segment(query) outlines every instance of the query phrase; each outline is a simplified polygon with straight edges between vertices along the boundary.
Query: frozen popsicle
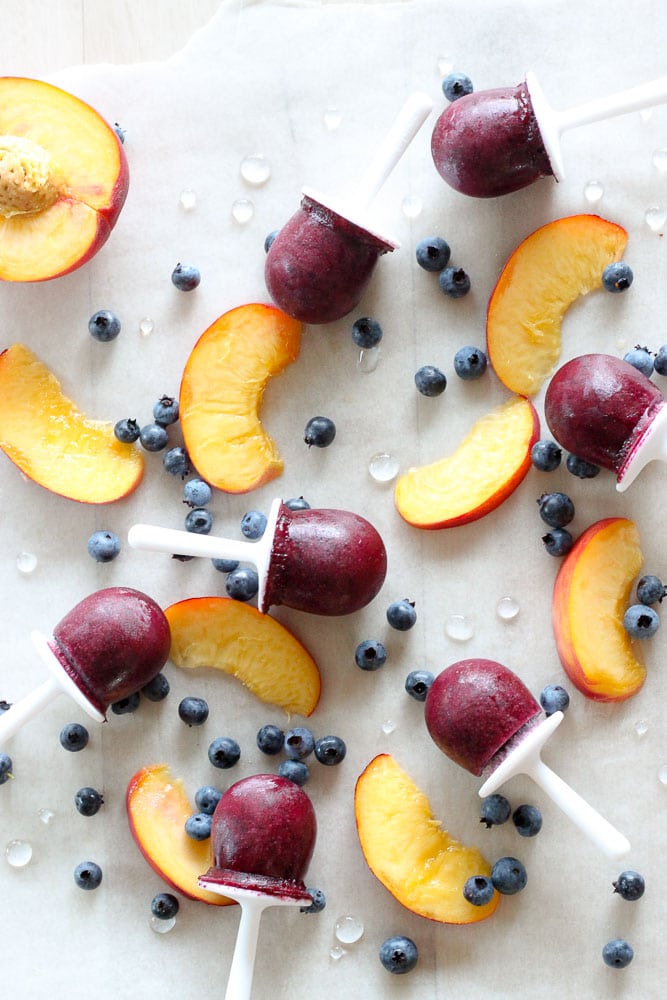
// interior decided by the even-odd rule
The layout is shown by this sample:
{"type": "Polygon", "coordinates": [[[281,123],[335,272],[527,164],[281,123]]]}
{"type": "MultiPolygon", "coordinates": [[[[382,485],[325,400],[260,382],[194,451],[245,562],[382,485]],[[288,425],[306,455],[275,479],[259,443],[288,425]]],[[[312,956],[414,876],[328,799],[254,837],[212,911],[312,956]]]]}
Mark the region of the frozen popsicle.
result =
{"type": "Polygon", "coordinates": [[[429,690],[425,704],[425,720],[429,734],[442,752],[471,773],[486,778],[478,793],[483,797],[491,794],[515,774],[525,774],[532,778],[594,843],[610,857],[619,857],[631,849],[628,840],[543,763],[540,755],[543,745],[564,718],[561,711],[544,718],[539,704],[516,674],[498,662],[486,659],[467,659],[452,664],[438,675],[429,690]]]}
{"type": "Polygon", "coordinates": [[[54,628],[50,639],[35,631],[31,635],[36,648],[51,672],[50,677],[32,692],[13,704],[11,708],[0,716],[0,744],[13,735],[19,728],[57,695],[65,691],[95,720],[104,721],[108,707],[140,689],[158,674],[168,657],[170,646],[170,626],[161,608],[145,593],[125,587],[110,587],[90,594],[71,609],[54,628]]]}
{"type": "Polygon", "coordinates": [[[556,111],[550,107],[534,74],[528,73],[524,82],[516,86],[474,92],[452,102],[440,115],[432,132],[431,149],[436,168],[446,182],[461,193],[475,197],[494,197],[518,190],[545,176],[563,180],[564,170],[560,141],[562,133],[569,129],[667,101],[667,76],[662,78],[564,111],[556,111]]]}
{"type": "Polygon", "coordinates": [[[545,418],[552,433],[561,446],[579,457],[616,473],[618,491],[624,491],[650,460],[667,458],[667,412],[663,395],[655,384],[628,362],[610,355],[592,353],[572,359],[562,366],[551,379],[545,397],[545,418]]]}
{"type": "Polygon", "coordinates": [[[431,98],[418,92],[408,99],[360,181],[349,197],[330,198],[309,188],[303,188],[300,208],[281,229],[269,249],[265,265],[265,281],[271,297],[281,310],[299,321],[311,324],[323,324],[342,318],[356,307],[364,293],[380,256],[400,246],[396,241],[375,232],[368,219],[368,209],[374,197],[426,119],[432,107],[431,98]]]}
{"type": "Polygon", "coordinates": [[[260,920],[263,909],[272,906],[308,906],[312,901],[303,882],[314,848],[316,836],[316,817],[311,801],[301,788],[281,775],[257,774],[237,781],[223,794],[213,815],[211,838],[213,865],[198,879],[201,887],[236,900],[241,905],[241,915],[225,1000],[247,1000],[250,996],[260,920]]]}
{"type": "Polygon", "coordinates": [[[387,564],[386,551],[379,533],[367,520],[351,511],[315,508],[293,511],[276,498],[272,505],[264,534],[259,541],[234,540],[141,524],[133,525],[128,535],[129,544],[135,548],[169,552],[175,554],[231,559],[253,564],[257,568],[259,579],[258,607],[264,613],[273,605],[282,605],[314,614],[338,616],[354,612],[365,606],[376,596],[385,579],[387,564]]]}

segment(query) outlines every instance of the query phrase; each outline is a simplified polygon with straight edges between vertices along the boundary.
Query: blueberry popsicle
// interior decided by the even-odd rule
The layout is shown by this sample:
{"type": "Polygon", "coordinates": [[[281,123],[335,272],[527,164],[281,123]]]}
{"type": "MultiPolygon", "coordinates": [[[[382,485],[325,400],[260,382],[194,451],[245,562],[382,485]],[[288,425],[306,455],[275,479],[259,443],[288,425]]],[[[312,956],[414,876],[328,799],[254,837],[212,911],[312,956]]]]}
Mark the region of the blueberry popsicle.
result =
{"type": "Polygon", "coordinates": [[[618,858],[630,849],[628,840],[543,763],[540,755],[543,745],[564,718],[560,711],[543,719],[540,706],[523,682],[509,669],[496,661],[485,659],[467,659],[451,664],[436,677],[428,693],[425,704],[425,721],[429,734],[442,752],[471,773],[485,778],[479,792],[482,797],[491,794],[515,774],[525,774],[532,778],[591,840],[607,855],[618,858]]]}
{"type": "Polygon", "coordinates": [[[126,587],[110,587],[90,594],[71,609],[55,627],[49,640],[37,631],[31,635],[38,652],[51,671],[50,677],[32,692],[17,702],[0,717],[0,742],[12,736],[23,724],[56,696],[65,691],[95,720],[104,721],[108,707],[140,689],[159,672],[168,659],[170,644],[169,624],[161,608],[145,593],[126,587]]]}

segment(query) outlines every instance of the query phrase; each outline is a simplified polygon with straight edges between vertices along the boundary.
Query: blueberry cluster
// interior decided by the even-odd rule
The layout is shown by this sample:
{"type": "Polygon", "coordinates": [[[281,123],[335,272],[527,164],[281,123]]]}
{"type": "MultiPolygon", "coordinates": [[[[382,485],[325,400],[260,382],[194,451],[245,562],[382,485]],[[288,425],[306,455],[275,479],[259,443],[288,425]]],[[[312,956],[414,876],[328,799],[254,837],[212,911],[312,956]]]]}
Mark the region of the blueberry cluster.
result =
{"type": "Polygon", "coordinates": [[[466,295],[470,291],[471,285],[470,278],[464,269],[450,264],[451,250],[449,243],[443,238],[437,235],[423,238],[417,244],[415,251],[417,263],[425,271],[438,274],[438,281],[441,291],[450,298],[458,299],[466,295]]]}
{"type": "Polygon", "coordinates": [[[284,758],[278,766],[278,773],[300,785],[305,784],[311,774],[307,761],[312,754],[318,762],[326,766],[336,766],[344,760],[347,748],[342,738],[336,735],[327,735],[316,738],[310,729],[301,725],[285,731],[273,724],[267,724],[259,728],[256,739],[257,745],[261,752],[269,756],[276,756],[282,754],[284,758]]]}
{"type": "Polygon", "coordinates": [[[551,529],[542,538],[545,549],[551,555],[558,557],[566,555],[574,545],[574,537],[567,527],[575,516],[575,507],[570,497],[562,492],[557,491],[549,493],[544,493],[537,499],[539,514],[542,520],[551,529]]]}
{"type": "Polygon", "coordinates": [[[623,624],[628,634],[634,639],[645,639],[655,635],[660,625],[660,618],[653,605],[661,602],[667,592],[660,578],[652,574],[646,574],[641,577],[636,586],[636,594],[637,602],[629,607],[624,614],[623,624]]]}

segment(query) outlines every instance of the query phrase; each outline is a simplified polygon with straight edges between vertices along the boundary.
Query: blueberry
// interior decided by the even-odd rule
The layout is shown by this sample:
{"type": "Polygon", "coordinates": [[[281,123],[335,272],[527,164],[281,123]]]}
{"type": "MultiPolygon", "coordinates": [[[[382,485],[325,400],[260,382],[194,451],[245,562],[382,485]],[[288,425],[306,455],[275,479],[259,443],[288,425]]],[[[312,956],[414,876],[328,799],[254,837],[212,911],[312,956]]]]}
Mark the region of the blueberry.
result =
{"type": "Polygon", "coordinates": [[[11,704],[4,699],[0,700],[0,716],[5,712],[11,708],[11,704]]]}
{"type": "Polygon", "coordinates": [[[127,696],[112,703],[110,707],[112,712],[117,715],[131,714],[138,710],[140,703],[140,692],[137,691],[127,696]]]}
{"type": "Polygon", "coordinates": [[[121,548],[120,538],[114,532],[107,530],[96,530],[89,538],[87,544],[87,550],[90,556],[96,561],[102,563],[106,563],[111,561],[119,555],[121,548]]]}
{"type": "Polygon", "coordinates": [[[171,278],[173,284],[178,290],[186,292],[193,290],[200,284],[201,279],[201,275],[198,269],[192,265],[183,264],[179,262],[172,271],[171,278]]]}
{"type": "Polygon", "coordinates": [[[648,574],[641,577],[637,584],[636,593],[639,603],[649,605],[662,602],[663,598],[667,595],[667,591],[661,579],[654,575],[648,574]]]}
{"type": "Polygon", "coordinates": [[[116,423],[114,427],[114,433],[117,439],[123,443],[134,443],[140,438],[140,427],[136,420],[132,418],[123,418],[116,423]]]}
{"type": "Polygon", "coordinates": [[[100,342],[109,342],[115,339],[119,334],[121,330],[121,324],[119,318],[112,312],[106,309],[102,309],[94,313],[88,321],[88,329],[93,338],[100,342]]]}
{"type": "Polygon", "coordinates": [[[244,536],[249,539],[254,540],[261,538],[265,531],[267,524],[267,518],[265,514],[259,511],[251,510],[244,514],[241,521],[241,531],[244,536]]]}
{"type": "Polygon", "coordinates": [[[8,781],[13,775],[13,763],[11,757],[5,753],[0,753],[0,785],[1,785],[8,781]]]}
{"type": "Polygon", "coordinates": [[[454,368],[457,375],[464,380],[469,381],[475,380],[479,378],[485,373],[487,366],[487,358],[485,354],[481,349],[471,346],[466,346],[459,349],[454,356],[454,368]]]}
{"type": "Polygon", "coordinates": [[[303,496],[291,498],[284,501],[284,505],[289,509],[293,511],[304,510],[310,509],[311,505],[305,500],[303,496]]]}
{"type": "Polygon", "coordinates": [[[160,426],[165,427],[177,423],[179,419],[179,403],[177,398],[166,394],[164,394],[155,402],[152,408],[152,414],[155,421],[160,426]]]}
{"type": "Polygon", "coordinates": [[[625,263],[620,261],[609,264],[605,267],[602,274],[602,283],[604,288],[609,291],[615,293],[621,292],[629,288],[633,280],[633,273],[630,267],[625,263]]]}
{"type": "Polygon", "coordinates": [[[574,540],[570,532],[565,528],[554,528],[542,537],[545,549],[551,556],[560,557],[566,555],[572,547],[574,540]]]}
{"type": "Polygon", "coordinates": [[[648,348],[644,346],[637,345],[623,356],[623,360],[630,364],[647,377],[650,377],[654,369],[654,359],[648,348]]]}
{"type": "Polygon", "coordinates": [[[239,566],[239,561],[237,560],[212,558],[211,562],[216,570],[223,573],[229,573],[235,571],[239,566]]]}
{"type": "Polygon", "coordinates": [[[423,365],[415,374],[414,379],[416,387],[421,394],[427,397],[436,397],[442,394],[446,388],[447,382],[446,376],[441,370],[434,366],[430,365],[423,365]]]}
{"type": "Polygon", "coordinates": [[[300,907],[300,912],[311,914],[321,912],[326,906],[326,896],[322,889],[308,887],[306,891],[310,896],[312,901],[310,905],[300,907]]]}
{"type": "Polygon", "coordinates": [[[190,462],[188,454],[186,450],[183,446],[174,446],[165,452],[162,459],[165,470],[171,475],[184,477],[189,474],[190,468],[190,462]]]}
{"type": "Polygon", "coordinates": [[[434,676],[432,672],[424,670],[413,670],[407,676],[405,682],[405,691],[418,702],[424,702],[427,696],[429,690],[434,680],[434,676]]]}
{"type": "Polygon", "coordinates": [[[557,711],[565,712],[569,706],[570,702],[570,698],[568,693],[561,685],[551,684],[544,687],[539,696],[540,704],[547,716],[553,715],[557,711]]]}
{"type": "Polygon", "coordinates": [[[242,601],[247,601],[253,598],[257,594],[259,587],[259,578],[256,570],[251,567],[240,566],[236,569],[229,572],[225,582],[225,587],[227,595],[234,599],[242,601]]]}
{"type": "Polygon", "coordinates": [[[139,440],[142,447],[149,452],[157,452],[162,450],[168,445],[168,437],[167,430],[162,426],[156,423],[153,423],[142,426],[140,430],[139,440]]]}
{"type": "Polygon", "coordinates": [[[403,935],[396,935],[385,940],[380,947],[379,954],[380,962],[386,970],[393,974],[404,974],[410,972],[418,962],[418,949],[413,940],[403,935]]]}
{"type": "Polygon", "coordinates": [[[180,719],[190,727],[203,725],[209,717],[209,706],[204,698],[192,696],[187,696],[182,699],[178,706],[178,712],[180,719]]]}
{"type": "Polygon", "coordinates": [[[212,741],[208,749],[208,756],[209,760],[214,767],[222,769],[228,769],[235,765],[238,761],[241,753],[239,745],[232,737],[218,737],[212,741]]]}
{"type": "Polygon", "coordinates": [[[441,87],[444,95],[448,101],[452,102],[460,98],[473,92],[473,84],[471,79],[465,74],[461,72],[450,72],[442,81],[441,87]]]}
{"type": "Polygon", "coordinates": [[[378,321],[370,317],[363,317],[356,320],[353,324],[351,332],[352,339],[355,345],[362,349],[370,349],[376,347],[382,339],[383,333],[382,327],[378,321]]]}
{"type": "Polygon", "coordinates": [[[449,245],[442,237],[436,236],[421,239],[416,246],[416,260],[420,267],[429,272],[440,272],[448,264],[451,254],[451,250],[449,245]]]}
{"type": "Polygon", "coordinates": [[[536,836],[540,831],[542,827],[542,816],[540,811],[536,806],[529,804],[521,804],[516,808],[512,814],[512,821],[518,833],[522,836],[527,838],[536,836]]]}
{"type": "Polygon", "coordinates": [[[602,950],[602,957],[605,964],[610,967],[617,968],[624,968],[628,966],[634,957],[634,953],[633,949],[629,943],[622,939],[613,939],[605,944],[602,950]]]}
{"type": "Polygon", "coordinates": [[[484,823],[488,829],[496,825],[501,825],[509,820],[511,813],[511,806],[509,801],[503,794],[495,793],[485,797],[482,801],[480,808],[480,822],[484,823]]]}
{"type": "Polygon", "coordinates": [[[156,895],[151,902],[151,912],[154,917],[161,920],[169,920],[175,917],[179,910],[180,906],[178,898],[170,893],[163,892],[156,895]]]}
{"type": "Polygon", "coordinates": [[[166,676],[160,671],[154,678],[141,688],[142,695],[148,700],[152,702],[159,702],[166,698],[170,690],[170,684],[166,676]]]}
{"type": "Polygon", "coordinates": [[[99,865],[91,861],[78,864],[74,872],[74,879],[77,886],[82,889],[87,890],[94,890],[100,886],[102,879],[102,871],[99,865]]]}
{"type": "Polygon", "coordinates": [[[636,901],[644,894],[645,888],[645,881],[642,875],[635,871],[631,870],[626,870],[621,873],[613,884],[614,893],[618,893],[623,900],[630,901],[636,901]]]}
{"type": "Polygon", "coordinates": [[[355,651],[355,661],[357,666],[364,670],[373,671],[378,669],[383,666],[387,658],[386,648],[379,640],[363,640],[357,647],[355,651]]]}
{"type": "Polygon", "coordinates": [[[566,461],[566,468],[571,474],[581,479],[590,479],[594,478],[599,474],[600,470],[599,466],[573,454],[568,454],[566,461]]]}
{"type": "Polygon", "coordinates": [[[184,501],[189,507],[204,507],[211,501],[212,495],[212,490],[209,484],[202,479],[196,478],[186,482],[183,487],[184,501]]]}
{"type": "Polygon", "coordinates": [[[306,727],[294,727],[286,732],[284,742],[284,752],[289,759],[300,760],[310,755],[313,751],[315,747],[315,740],[311,731],[306,727]]]}
{"type": "Polygon", "coordinates": [[[560,465],[562,458],[562,451],[555,441],[544,439],[536,442],[531,449],[531,460],[533,467],[540,471],[550,472],[555,470],[560,465]]]}
{"type": "Polygon", "coordinates": [[[386,618],[389,625],[393,628],[399,631],[406,631],[412,628],[416,622],[417,617],[414,603],[406,599],[391,602],[386,611],[386,618]]]}
{"type": "Polygon", "coordinates": [[[86,786],[79,789],[75,795],[75,805],[78,812],[85,817],[89,817],[95,815],[101,807],[104,801],[103,797],[96,789],[86,786]]]}
{"type": "Polygon", "coordinates": [[[457,299],[463,297],[470,291],[471,285],[470,279],[465,270],[451,266],[447,266],[440,271],[438,279],[440,288],[444,294],[451,298],[457,299]]]}
{"type": "Polygon", "coordinates": [[[473,905],[478,906],[483,906],[490,902],[494,894],[494,887],[490,877],[479,875],[469,877],[466,881],[463,888],[463,895],[466,900],[473,905]]]}
{"type": "Polygon", "coordinates": [[[193,533],[206,534],[210,533],[213,525],[213,518],[210,512],[205,508],[193,508],[187,514],[184,522],[186,530],[193,533]]]}
{"type": "Polygon", "coordinates": [[[293,782],[299,786],[303,786],[309,778],[309,769],[307,764],[303,761],[289,759],[282,760],[278,768],[278,774],[293,782]]]}
{"type": "Polygon", "coordinates": [[[264,249],[267,254],[271,246],[278,234],[279,230],[277,229],[269,232],[266,236],[264,242],[264,249]]]}
{"type": "Polygon", "coordinates": [[[308,447],[314,446],[320,448],[328,447],[334,440],[336,433],[335,423],[329,418],[322,416],[317,416],[310,419],[306,425],[304,433],[304,440],[308,447]]]}
{"type": "Polygon", "coordinates": [[[328,735],[318,739],[315,743],[314,752],[316,759],[321,763],[328,766],[335,766],[341,763],[346,755],[347,748],[343,739],[335,735],[328,735]]]}
{"type": "Polygon", "coordinates": [[[656,373],[662,376],[667,375],[667,345],[662,345],[656,354],[653,362],[654,370],[656,373]]]}
{"type": "Polygon", "coordinates": [[[647,605],[637,604],[629,607],[625,613],[623,620],[623,624],[626,631],[632,638],[642,639],[649,638],[656,633],[660,625],[660,619],[656,611],[647,605]]]}
{"type": "Polygon", "coordinates": [[[523,890],[527,883],[527,873],[525,867],[521,861],[514,857],[502,857],[494,863],[491,873],[491,880],[496,890],[503,895],[511,895],[523,890]]]}
{"type": "Polygon", "coordinates": [[[570,523],[574,517],[575,511],[574,505],[571,499],[567,494],[560,492],[555,492],[544,494],[538,499],[539,511],[540,516],[545,523],[551,527],[558,528],[564,527],[570,523]]]}
{"type": "Polygon", "coordinates": [[[113,122],[113,129],[121,143],[125,143],[126,131],[118,122],[113,122]]]}
{"type": "Polygon", "coordinates": [[[212,816],[222,795],[221,791],[213,786],[207,785],[197,789],[194,796],[195,804],[200,813],[212,816]]]}
{"type": "Polygon", "coordinates": [[[89,734],[86,728],[82,725],[78,723],[69,723],[62,728],[59,735],[60,744],[65,749],[72,752],[77,752],[83,750],[89,742],[89,734]]]}
{"type": "Polygon", "coordinates": [[[272,724],[264,724],[258,731],[256,738],[258,748],[264,753],[268,755],[276,755],[283,749],[285,737],[283,730],[277,726],[272,724]]]}
{"type": "Polygon", "coordinates": [[[198,841],[206,840],[210,838],[212,826],[212,815],[200,812],[190,815],[186,820],[184,826],[186,835],[192,839],[198,841]]]}

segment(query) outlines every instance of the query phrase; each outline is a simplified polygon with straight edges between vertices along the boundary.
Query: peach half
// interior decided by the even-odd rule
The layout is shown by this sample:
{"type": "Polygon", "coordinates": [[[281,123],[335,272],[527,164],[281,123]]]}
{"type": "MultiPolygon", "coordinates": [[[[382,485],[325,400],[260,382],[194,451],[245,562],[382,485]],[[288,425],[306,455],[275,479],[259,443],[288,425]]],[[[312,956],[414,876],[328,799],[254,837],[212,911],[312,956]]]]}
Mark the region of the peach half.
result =
{"type": "Polygon", "coordinates": [[[146,861],[169,886],[189,898],[215,905],[227,905],[233,903],[231,899],[203,889],[198,884],[198,877],[207,871],[211,863],[211,849],[209,840],[196,841],[185,833],[185,822],[196,810],[190,803],[181,779],[174,778],[168,765],[162,763],[143,767],[130,778],[126,793],[126,810],[130,831],[146,861]]]}
{"type": "Polygon", "coordinates": [[[16,77],[0,77],[0,279],[21,282],[45,280],[69,273],[93,257],[108,239],[124,204],[129,186],[129,170],[122,144],[113,128],[90,106],[68,92],[39,80],[16,77]]]}
{"type": "Polygon", "coordinates": [[[520,243],[507,260],[490,298],[487,313],[486,335],[489,360],[498,377],[511,392],[533,397],[556,367],[561,351],[561,326],[565,312],[576,299],[602,286],[602,274],[605,266],[622,258],[627,240],[627,233],[621,226],[591,214],[581,214],[555,220],[539,228],[520,243]]]}
{"type": "Polygon", "coordinates": [[[25,346],[17,343],[0,353],[0,448],[27,477],[50,491],[73,500],[98,504],[112,502],[129,494],[137,487],[143,475],[144,459],[138,447],[118,441],[114,434],[113,424],[87,418],[63,392],[59,382],[50,369],[25,346]]]}
{"type": "Polygon", "coordinates": [[[165,613],[171,629],[171,660],[178,667],[189,669],[203,667],[215,668],[238,679],[262,702],[277,705],[287,712],[308,716],[314,711],[320,697],[321,681],[318,666],[301,642],[277,620],[251,606],[230,598],[216,597],[198,597],[179,601],[166,608],[165,613]]]}
{"type": "Polygon", "coordinates": [[[252,303],[240,306],[223,314],[204,332],[194,346],[186,363],[181,382],[179,404],[181,427],[188,453],[199,474],[210,484],[228,493],[244,493],[259,487],[280,475],[284,467],[275,443],[263,427],[259,413],[265,388],[269,379],[276,376],[299,356],[302,325],[274,306],[252,303]]]}
{"type": "Polygon", "coordinates": [[[442,923],[467,924],[482,920],[494,913],[499,901],[497,892],[486,906],[473,906],[463,897],[463,888],[469,876],[490,876],[491,866],[476,848],[465,846],[450,836],[433,816],[428,799],[390,754],[376,755],[357,780],[355,791],[355,812],[358,835],[363,853],[370,870],[399,902],[414,913],[442,923]]]}
{"type": "Polygon", "coordinates": [[[577,540],[561,564],[555,582],[552,601],[552,620],[557,649],[563,667],[571,682],[587,697],[600,701],[621,701],[636,693],[644,682],[646,673],[639,642],[629,636],[623,624],[624,613],[631,602],[631,589],[643,563],[639,534],[633,521],[620,517],[608,517],[593,523],[577,540]]]}
{"type": "Polygon", "coordinates": [[[480,518],[500,505],[521,483],[531,466],[530,451],[539,436],[539,418],[531,402],[521,397],[515,397],[495,408],[475,422],[468,434],[452,454],[431,464],[409,470],[398,479],[395,488],[395,505],[401,517],[411,525],[425,529],[439,529],[463,524],[480,518]]]}

